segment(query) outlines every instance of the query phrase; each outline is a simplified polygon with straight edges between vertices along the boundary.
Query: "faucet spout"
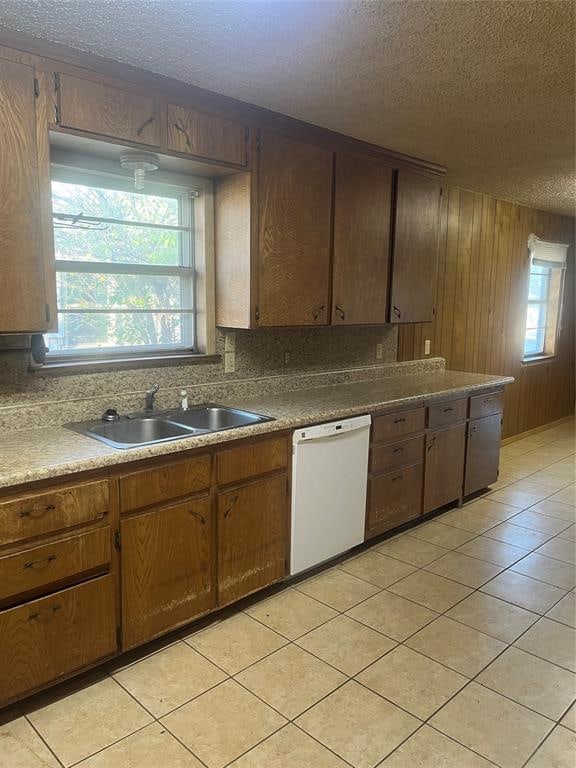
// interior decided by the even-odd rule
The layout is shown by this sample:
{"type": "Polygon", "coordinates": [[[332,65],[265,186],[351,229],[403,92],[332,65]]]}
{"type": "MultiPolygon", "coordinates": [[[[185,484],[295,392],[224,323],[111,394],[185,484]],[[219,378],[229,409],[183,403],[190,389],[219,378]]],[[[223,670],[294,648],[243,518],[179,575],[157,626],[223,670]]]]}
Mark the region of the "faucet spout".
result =
{"type": "Polygon", "coordinates": [[[153,412],[154,408],[155,400],[156,393],[158,392],[160,387],[159,384],[154,384],[152,388],[145,392],[145,404],[144,408],[145,412],[153,412]]]}

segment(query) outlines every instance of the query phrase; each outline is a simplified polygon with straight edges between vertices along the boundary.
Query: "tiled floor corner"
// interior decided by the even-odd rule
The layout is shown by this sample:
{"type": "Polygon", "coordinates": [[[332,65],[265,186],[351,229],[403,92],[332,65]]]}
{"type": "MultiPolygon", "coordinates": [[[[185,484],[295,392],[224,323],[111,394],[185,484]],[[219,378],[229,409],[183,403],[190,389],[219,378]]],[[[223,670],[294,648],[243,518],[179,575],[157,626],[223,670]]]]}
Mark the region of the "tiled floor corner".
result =
{"type": "Polygon", "coordinates": [[[239,612],[229,612],[207,626],[189,628],[86,677],[34,699],[0,716],[0,768],[367,768],[574,768],[576,761],[576,526],[574,422],[566,422],[503,447],[501,479],[492,491],[390,540],[374,542],[368,549],[239,612]]]}

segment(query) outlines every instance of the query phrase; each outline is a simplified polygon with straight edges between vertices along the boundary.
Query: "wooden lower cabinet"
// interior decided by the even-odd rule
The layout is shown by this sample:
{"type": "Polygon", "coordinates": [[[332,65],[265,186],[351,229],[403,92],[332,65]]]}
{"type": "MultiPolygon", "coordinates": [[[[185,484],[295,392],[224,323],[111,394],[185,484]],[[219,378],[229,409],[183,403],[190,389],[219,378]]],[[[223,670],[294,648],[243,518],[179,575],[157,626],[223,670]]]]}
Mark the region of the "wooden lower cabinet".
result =
{"type": "Polygon", "coordinates": [[[132,516],[121,521],[121,566],[122,580],[123,650],[129,649],[190,621],[215,607],[212,573],[212,498],[207,496],[132,516]]]}
{"type": "Polygon", "coordinates": [[[218,605],[223,606],[285,577],[287,550],[286,541],[288,506],[288,481],[286,473],[254,481],[244,486],[217,494],[218,557],[218,605]]]}
{"type": "Polygon", "coordinates": [[[385,532],[419,516],[422,511],[422,483],[423,467],[422,462],[418,464],[371,477],[368,486],[368,501],[366,525],[366,536],[370,537],[385,532]]]}
{"type": "Polygon", "coordinates": [[[497,481],[498,477],[502,420],[501,412],[496,414],[468,422],[467,431],[466,461],[464,488],[464,495],[468,495],[484,488],[497,481]]]}
{"type": "Polygon", "coordinates": [[[426,439],[423,513],[427,513],[461,497],[463,488],[466,434],[466,425],[462,423],[444,428],[430,431],[426,439]]]}
{"type": "Polygon", "coordinates": [[[107,575],[1,612],[0,617],[0,706],[75,671],[116,653],[116,585],[114,577],[107,575]]]}

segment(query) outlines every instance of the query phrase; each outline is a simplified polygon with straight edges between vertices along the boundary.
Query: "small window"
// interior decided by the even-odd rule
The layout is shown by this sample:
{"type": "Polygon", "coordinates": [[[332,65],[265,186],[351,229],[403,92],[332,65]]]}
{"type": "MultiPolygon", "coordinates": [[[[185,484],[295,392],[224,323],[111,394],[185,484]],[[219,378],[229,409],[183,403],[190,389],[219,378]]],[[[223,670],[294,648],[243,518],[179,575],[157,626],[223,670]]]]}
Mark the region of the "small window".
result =
{"type": "Polygon", "coordinates": [[[52,198],[57,286],[58,332],[46,336],[50,359],[93,359],[191,351],[196,350],[195,307],[195,246],[194,217],[195,193],[191,188],[147,183],[143,191],[137,191],[129,179],[90,172],[54,168],[52,176],[52,198]]]}
{"type": "Polygon", "coordinates": [[[560,323],[562,298],[567,246],[562,244],[550,243],[540,240],[532,234],[528,243],[530,254],[530,266],[523,360],[527,361],[555,355],[560,323]]]}

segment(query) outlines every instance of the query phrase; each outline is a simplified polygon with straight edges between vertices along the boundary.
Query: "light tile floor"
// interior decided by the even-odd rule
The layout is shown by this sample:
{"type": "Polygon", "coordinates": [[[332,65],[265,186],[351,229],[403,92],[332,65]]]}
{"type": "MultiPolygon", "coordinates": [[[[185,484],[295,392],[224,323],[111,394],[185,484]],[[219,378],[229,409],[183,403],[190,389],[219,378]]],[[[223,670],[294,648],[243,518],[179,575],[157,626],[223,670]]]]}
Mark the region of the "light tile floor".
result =
{"type": "Polygon", "coordinates": [[[573,420],[503,447],[500,481],[484,496],[368,550],[201,629],[189,630],[0,715],[0,767],[10,768],[276,768],[574,768],[576,761],[576,574],[575,440],[573,420]]]}

